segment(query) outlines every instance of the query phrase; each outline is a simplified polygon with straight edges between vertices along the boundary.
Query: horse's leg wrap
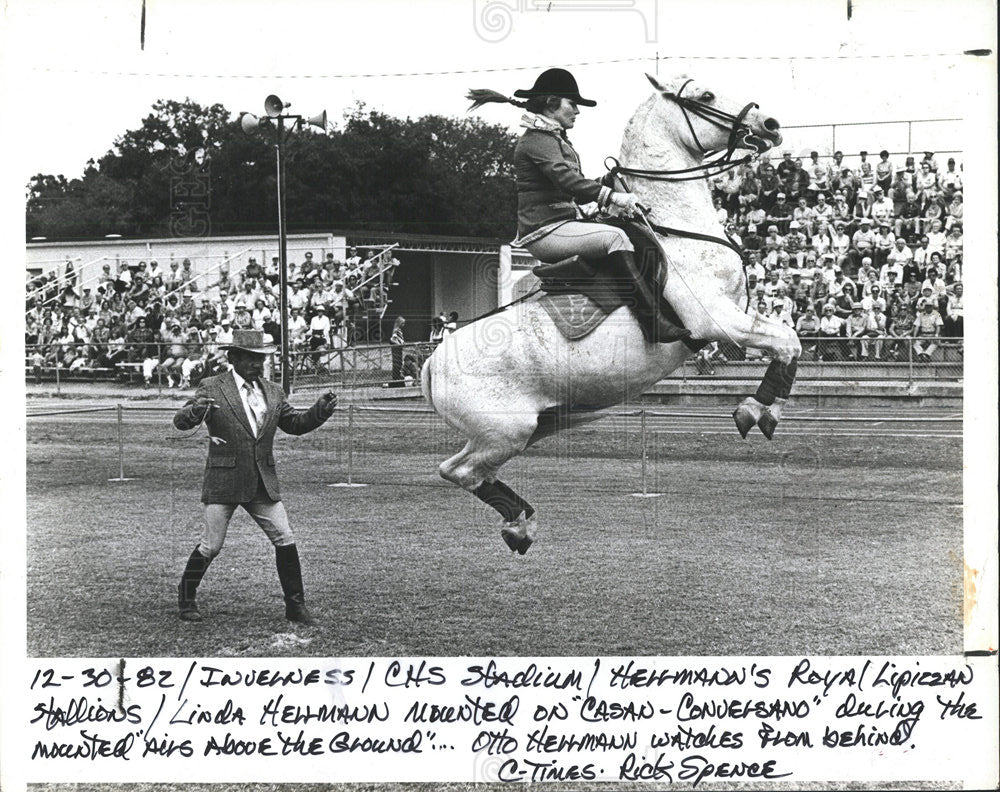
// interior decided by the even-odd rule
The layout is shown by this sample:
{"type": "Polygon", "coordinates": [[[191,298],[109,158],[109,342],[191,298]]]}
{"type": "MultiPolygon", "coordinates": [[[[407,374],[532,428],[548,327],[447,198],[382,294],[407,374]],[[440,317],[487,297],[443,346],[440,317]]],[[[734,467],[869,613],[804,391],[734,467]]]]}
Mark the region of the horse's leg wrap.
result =
{"type": "Polygon", "coordinates": [[[504,483],[498,480],[491,483],[484,480],[472,493],[485,503],[495,509],[507,523],[515,522],[523,512],[526,519],[531,518],[535,511],[531,505],[504,483]]]}
{"type": "Polygon", "coordinates": [[[533,518],[535,511],[528,503],[503,482],[495,481],[491,483],[485,481],[473,491],[475,495],[502,515],[505,523],[500,532],[504,541],[512,551],[524,555],[533,543],[534,539],[533,532],[537,526],[533,518]]]}
{"type": "Polygon", "coordinates": [[[795,377],[797,366],[797,359],[794,358],[786,364],[776,359],[771,362],[755,395],[756,400],[766,406],[772,405],[776,398],[787,399],[790,393],[795,377]]]}

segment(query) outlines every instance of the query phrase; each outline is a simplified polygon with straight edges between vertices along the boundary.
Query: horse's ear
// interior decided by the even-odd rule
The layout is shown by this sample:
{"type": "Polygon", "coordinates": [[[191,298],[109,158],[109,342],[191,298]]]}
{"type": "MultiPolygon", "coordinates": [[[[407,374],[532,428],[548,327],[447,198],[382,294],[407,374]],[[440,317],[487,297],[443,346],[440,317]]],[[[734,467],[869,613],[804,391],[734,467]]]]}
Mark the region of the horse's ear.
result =
{"type": "Polygon", "coordinates": [[[647,73],[645,75],[654,88],[661,93],[667,92],[667,89],[661,84],[657,78],[647,73]]]}
{"type": "Polygon", "coordinates": [[[676,76],[669,80],[661,82],[658,78],[646,73],[646,77],[656,90],[660,93],[667,96],[672,96],[676,94],[680,87],[688,78],[683,75],[676,76]]]}

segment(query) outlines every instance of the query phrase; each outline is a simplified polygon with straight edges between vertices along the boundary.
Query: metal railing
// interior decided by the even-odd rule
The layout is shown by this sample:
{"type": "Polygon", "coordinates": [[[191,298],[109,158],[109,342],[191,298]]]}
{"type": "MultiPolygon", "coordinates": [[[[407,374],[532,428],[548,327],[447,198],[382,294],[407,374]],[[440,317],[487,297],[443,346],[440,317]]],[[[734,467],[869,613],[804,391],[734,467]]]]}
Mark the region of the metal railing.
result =
{"type": "MultiPolygon", "coordinates": [[[[173,344],[164,342],[138,344],[120,343],[53,342],[25,347],[26,381],[55,382],[58,390],[63,381],[112,381],[156,388],[158,392],[178,386],[183,378],[192,387],[204,376],[225,370],[225,358],[217,343],[184,343],[182,355],[170,355],[173,344]],[[200,361],[183,376],[181,360],[200,361]],[[144,372],[150,373],[146,384],[144,372]]],[[[803,353],[798,362],[798,382],[882,383],[911,385],[918,382],[960,382],[964,375],[964,346],[961,338],[880,336],[865,338],[802,338],[803,353]]],[[[312,350],[306,341],[292,344],[292,389],[316,387],[357,388],[418,386],[420,368],[436,345],[425,342],[395,346],[384,344],[349,346],[327,345],[312,350]]],[[[760,380],[769,360],[754,350],[743,352],[720,345],[717,351],[696,353],[665,380],[697,381],[724,380],[760,380]]],[[[281,371],[277,353],[268,362],[271,372],[281,371]]]]}
{"type": "MultiPolygon", "coordinates": [[[[45,307],[58,301],[60,295],[68,282],[69,282],[64,273],[60,274],[57,267],[55,270],[50,270],[50,274],[54,272],[58,276],[47,284],[35,289],[27,289],[26,299],[30,300],[44,294],[48,289],[53,287],[57,289],[57,294],[50,298],[42,300],[37,307],[45,307]]],[[[82,275],[92,265],[110,258],[107,256],[102,256],[96,259],[87,262],[74,271],[75,288],[79,291],[90,284],[96,283],[100,276],[96,274],[84,280],[82,275]]],[[[73,261],[78,261],[82,257],[76,257],[73,261]]],[[[26,314],[30,313],[29,309],[26,314]]]]}
{"type": "MultiPolygon", "coordinates": [[[[920,381],[960,381],[964,375],[964,343],[962,338],[945,337],[881,336],[855,337],[800,337],[803,351],[798,360],[796,381],[913,383],[920,381]]],[[[762,350],[749,349],[743,350],[733,345],[719,344],[716,351],[705,350],[688,358],[682,367],[670,375],[668,379],[714,378],[732,380],[759,380],[770,359],[762,350]]]]}
{"type": "Polygon", "coordinates": [[[409,343],[397,346],[381,344],[309,350],[298,347],[292,353],[292,376],[293,388],[334,385],[347,389],[370,387],[402,387],[418,384],[420,368],[435,346],[429,343],[409,343]]]}
{"type": "MultiPolygon", "coordinates": [[[[817,150],[821,161],[832,159],[832,153],[839,149],[844,151],[846,160],[853,162],[859,161],[858,151],[867,148],[873,168],[877,162],[879,149],[887,149],[891,156],[906,156],[932,149],[938,155],[960,155],[962,150],[950,148],[946,141],[962,140],[962,125],[965,119],[955,118],[893,120],[781,126],[786,141],[781,148],[794,151],[796,156],[808,157],[808,149],[817,150]],[[825,138],[828,142],[816,142],[825,138]]],[[[945,164],[939,161],[939,168],[945,164]]]]}
{"type": "Polygon", "coordinates": [[[224,264],[227,264],[250,251],[253,248],[246,248],[236,254],[223,256],[219,262],[202,273],[197,274],[193,277],[183,282],[177,287],[163,294],[164,301],[171,295],[183,294],[184,290],[193,284],[197,284],[200,279],[210,275],[219,271],[224,264]]]}

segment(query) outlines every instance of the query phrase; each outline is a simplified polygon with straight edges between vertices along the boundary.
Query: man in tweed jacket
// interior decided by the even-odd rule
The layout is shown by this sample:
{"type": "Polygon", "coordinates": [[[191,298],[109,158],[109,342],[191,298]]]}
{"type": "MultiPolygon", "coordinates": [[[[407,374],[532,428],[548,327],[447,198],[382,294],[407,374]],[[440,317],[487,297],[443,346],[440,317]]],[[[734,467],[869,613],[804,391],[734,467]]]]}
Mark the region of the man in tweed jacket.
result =
{"type": "Polygon", "coordinates": [[[233,330],[233,343],[225,347],[232,370],[203,380],[194,396],[174,415],[175,428],[190,431],[204,421],[210,437],[202,491],[205,520],[201,539],[189,558],[178,589],[180,619],[187,621],[202,620],[195,598],[197,588],[208,567],[222,549],[230,519],[238,506],[242,506],[262,529],[275,547],[277,569],[285,600],[287,619],[304,624],[314,623],[305,605],[299,555],[280,494],[272,445],[276,429],[299,436],[320,427],[333,412],[337,399],[331,392],[324,395],[307,412],[291,408],[279,386],[262,378],[265,356],[275,351],[275,346],[264,344],[261,330],[233,330]]]}

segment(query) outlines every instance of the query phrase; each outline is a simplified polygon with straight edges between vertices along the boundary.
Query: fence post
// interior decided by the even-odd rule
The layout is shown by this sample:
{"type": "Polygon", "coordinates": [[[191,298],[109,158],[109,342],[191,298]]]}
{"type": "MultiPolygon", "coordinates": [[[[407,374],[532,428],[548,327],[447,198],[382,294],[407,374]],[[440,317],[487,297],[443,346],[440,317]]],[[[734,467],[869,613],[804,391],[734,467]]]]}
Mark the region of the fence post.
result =
{"type": "Polygon", "coordinates": [[[352,488],[366,487],[367,484],[353,482],[353,449],[354,427],[354,417],[355,407],[353,403],[348,405],[347,452],[347,481],[328,484],[329,487],[352,488]]]}
{"type": "Polygon", "coordinates": [[[913,362],[914,340],[912,336],[908,338],[908,388],[912,388],[914,379],[913,362]]]}
{"type": "Polygon", "coordinates": [[[119,455],[119,476],[115,478],[109,478],[108,482],[122,482],[134,480],[133,478],[128,478],[124,476],[124,459],[123,436],[123,414],[122,405],[119,403],[116,408],[118,445],[119,455]]]}
{"type": "Polygon", "coordinates": [[[647,440],[646,413],[645,408],[640,408],[640,431],[641,453],[641,492],[630,493],[632,497],[645,498],[651,498],[660,497],[662,493],[652,493],[648,492],[647,481],[647,461],[648,457],[647,440]]]}
{"type": "Polygon", "coordinates": [[[61,395],[61,387],[60,376],[61,362],[57,354],[55,365],[56,389],[57,395],[61,395]]]}
{"type": "Polygon", "coordinates": [[[158,364],[156,368],[157,374],[157,385],[158,397],[162,397],[162,384],[163,369],[162,365],[163,359],[163,351],[161,343],[157,343],[156,348],[158,364]]]}

